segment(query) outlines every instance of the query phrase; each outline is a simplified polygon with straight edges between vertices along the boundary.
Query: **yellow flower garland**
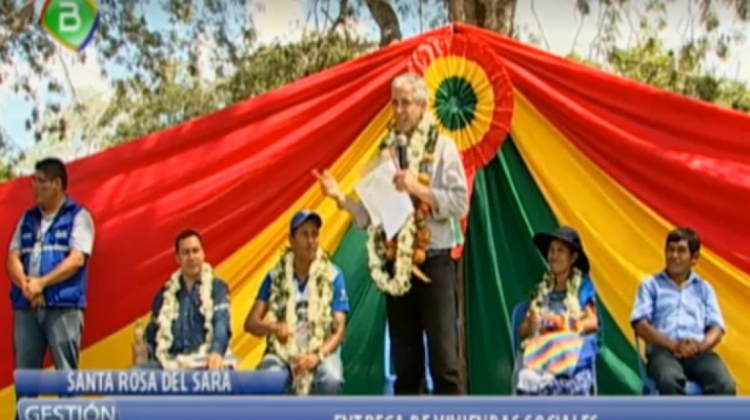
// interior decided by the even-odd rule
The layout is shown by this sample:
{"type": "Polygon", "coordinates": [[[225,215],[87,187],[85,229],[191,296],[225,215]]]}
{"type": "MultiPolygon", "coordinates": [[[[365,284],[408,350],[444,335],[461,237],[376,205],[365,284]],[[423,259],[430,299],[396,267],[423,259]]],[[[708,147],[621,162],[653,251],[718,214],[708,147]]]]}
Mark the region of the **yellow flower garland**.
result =
{"type": "MultiPolygon", "coordinates": [[[[292,336],[283,344],[274,336],[269,336],[269,345],[274,353],[289,365],[294,355],[317,354],[320,348],[333,330],[335,321],[331,309],[331,305],[333,297],[333,283],[336,273],[335,269],[325,252],[319,249],[310,269],[308,281],[308,320],[311,332],[305,345],[298,347],[296,337],[292,336]]],[[[283,253],[279,262],[272,272],[271,295],[267,318],[270,323],[286,322],[293,334],[297,326],[297,283],[294,278],[294,255],[290,248],[283,253]]],[[[308,372],[304,374],[293,376],[293,389],[297,395],[308,395],[312,389],[313,372],[308,372]]]]}
{"type": "Polygon", "coordinates": [[[199,292],[201,301],[200,312],[204,318],[205,340],[197,350],[191,354],[181,355],[176,358],[170,358],[169,352],[173,344],[172,326],[175,320],[179,317],[180,307],[177,296],[181,288],[181,270],[175,271],[166,283],[163,294],[163,302],[156,320],[157,326],[155,357],[164,369],[180,369],[184,367],[183,361],[195,357],[206,357],[213,337],[213,326],[212,322],[214,310],[212,296],[214,275],[211,265],[203,263],[201,273],[201,280],[199,292]]]}

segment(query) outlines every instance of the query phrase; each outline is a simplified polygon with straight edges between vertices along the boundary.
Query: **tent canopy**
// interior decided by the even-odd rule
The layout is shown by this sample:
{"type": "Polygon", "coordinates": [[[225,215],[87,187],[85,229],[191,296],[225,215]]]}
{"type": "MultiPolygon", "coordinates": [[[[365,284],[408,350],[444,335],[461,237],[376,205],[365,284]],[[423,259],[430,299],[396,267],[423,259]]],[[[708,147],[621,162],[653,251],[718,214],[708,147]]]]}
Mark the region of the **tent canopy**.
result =
{"type": "MultiPolygon", "coordinates": [[[[363,233],[350,228],[349,217],[323,198],[310,170],[330,168],[347,192],[352,190],[366,161],[374,154],[390,120],[389,89],[392,78],[409,70],[421,73],[433,89],[431,103],[444,131],[456,138],[473,181],[472,205],[466,232],[465,262],[467,355],[470,391],[479,394],[509,393],[510,351],[510,308],[527,295],[545,268],[531,241],[532,234],[564,223],[577,228],[588,251],[606,329],[603,393],[639,392],[629,315],[638,281],[662,268],[665,234],[676,225],[689,225],[700,233],[704,246],[697,272],[711,282],[718,295],[729,330],[718,350],[736,377],[741,394],[750,388],[750,363],[742,350],[750,347],[750,338],[742,333],[743,309],[750,306],[750,228],[746,220],[750,194],[750,117],[625,80],[521,44],[497,34],[466,25],[455,25],[414,37],[223,110],[69,164],[71,196],[91,210],[98,230],[91,266],[82,358],[84,368],[124,368],[129,365],[133,325],[147,314],[153,296],[175,268],[171,245],[177,232],[190,226],[204,234],[208,259],[232,288],[233,351],[243,358],[242,368],[252,368],[264,351],[264,343],[242,332],[242,324],[264,275],[276,261],[286,240],[286,226],[293,212],[303,207],[318,210],[326,221],[321,242],[343,269],[353,306],[344,351],[349,393],[381,393],[383,380],[384,300],[368,279],[363,233]],[[468,90],[474,93],[463,97],[465,112],[449,112],[439,106],[438,96],[468,90]]],[[[8,241],[21,213],[33,203],[28,176],[0,186],[0,236],[8,241]]],[[[0,361],[1,404],[12,409],[12,358],[0,361]]],[[[12,327],[12,311],[9,304],[0,307],[0,325],[12,327]]],[[[4,340],[0,350],[12,355],[12,341],[4,340]]]]}

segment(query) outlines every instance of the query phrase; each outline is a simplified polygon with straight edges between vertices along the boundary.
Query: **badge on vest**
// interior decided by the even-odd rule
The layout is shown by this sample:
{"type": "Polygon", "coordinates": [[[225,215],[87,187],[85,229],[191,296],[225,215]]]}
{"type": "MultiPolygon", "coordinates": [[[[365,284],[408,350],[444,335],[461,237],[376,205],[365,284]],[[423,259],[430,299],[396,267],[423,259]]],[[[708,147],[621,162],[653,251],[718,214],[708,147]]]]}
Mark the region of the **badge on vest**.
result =
{"type": "Polygon", "coordinates": [[[68,237],[67,231],[65,230],[57,230],[55,233],[55,238],[58,239],[64,239],[68,237]]]}

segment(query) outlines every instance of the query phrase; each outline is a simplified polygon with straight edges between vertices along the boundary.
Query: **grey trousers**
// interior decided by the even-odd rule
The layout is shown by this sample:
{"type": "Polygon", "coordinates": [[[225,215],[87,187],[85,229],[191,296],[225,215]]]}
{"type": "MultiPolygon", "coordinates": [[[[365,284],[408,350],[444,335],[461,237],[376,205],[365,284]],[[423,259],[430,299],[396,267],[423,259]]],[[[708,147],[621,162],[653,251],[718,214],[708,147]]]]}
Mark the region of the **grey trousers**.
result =
{"type": "Polygon", "coordinates": [[[716,395],[733,396],[737,394],[736,383],[734,379],[726,366],[716,353],[712,352],[702,353],[687,359],[678,359],[670,352],[663,349],[655,349],[648,355],[647,370],[648,376],[654,380],[660,395],[686,395],[685,385],[688,380],[696,382],[702,389],[704,395],[716,395]]]}
{"type": "Polygon", "coordinates": [[[83,328],[83,311],[79,309],[64,309],[46,308],[44,309],[19,309],[14,311],[14,348],[16,369],[42,369],[46,350],[50,350],[54,365],[57,370],[78,370],[80,358],[80,347],[83,328]]]}

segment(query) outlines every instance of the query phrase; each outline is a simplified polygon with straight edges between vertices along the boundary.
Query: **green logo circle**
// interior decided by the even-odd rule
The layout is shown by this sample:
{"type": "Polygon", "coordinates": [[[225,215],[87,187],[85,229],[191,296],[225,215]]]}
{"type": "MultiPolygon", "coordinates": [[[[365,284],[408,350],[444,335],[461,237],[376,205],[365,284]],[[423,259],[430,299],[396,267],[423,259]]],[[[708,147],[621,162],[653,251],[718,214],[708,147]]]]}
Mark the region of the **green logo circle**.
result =
{"type": "Polygon", "coordinates": [[[474,120],[478,99],[474,89],[468,81],[461,77],[457,76],[453,76],[445,78],[441,81],[436,91],[434,104],[437,116],[443,125],[450,130],[454,131],[462,129],[470,124],[474,120]]]}
{"type": "Polygon", "coordinates": [[[80,51],[91,41],[98,25],[100,17],[96,0],[46,0],[41,12],[40,23],[49,34],[62,45],[72,50],[80,51]]]}

